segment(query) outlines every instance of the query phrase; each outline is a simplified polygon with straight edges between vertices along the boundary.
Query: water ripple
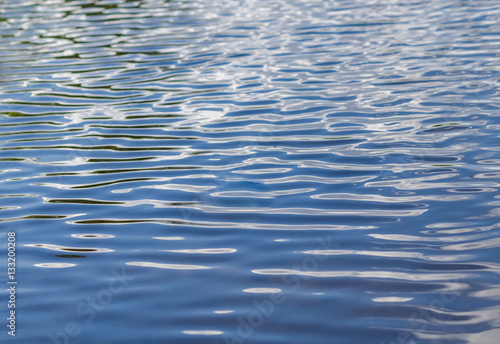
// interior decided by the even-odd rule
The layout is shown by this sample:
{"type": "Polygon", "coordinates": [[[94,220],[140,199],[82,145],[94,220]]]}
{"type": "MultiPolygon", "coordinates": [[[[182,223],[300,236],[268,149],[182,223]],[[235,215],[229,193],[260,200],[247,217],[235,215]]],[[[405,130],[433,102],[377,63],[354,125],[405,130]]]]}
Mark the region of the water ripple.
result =
{"type": "Polygon", "coordinates": [[[372,343],[496,343],[499,310],[500,182],[500,105],[500,6],[494,0],[338,0],[259,0],[183,1],[158,0],[2,1],[0,17],[0,229],[16,233],[19,281],[24,291],[15,311],[28,327],[19,323],[18,335],[23,343],[104,341],[126,343],[365,343],[369,337],[372,343]]]}
{"type": "Polygon", "coordinates": [[[175,264],[158,263],[150,262],[149,262],[127,262],[126,265],[145,267],[152,267],[164,269],[188,270],[190,270],[211,269],[211,267],[204,266],[200,265],[175,264]]]}

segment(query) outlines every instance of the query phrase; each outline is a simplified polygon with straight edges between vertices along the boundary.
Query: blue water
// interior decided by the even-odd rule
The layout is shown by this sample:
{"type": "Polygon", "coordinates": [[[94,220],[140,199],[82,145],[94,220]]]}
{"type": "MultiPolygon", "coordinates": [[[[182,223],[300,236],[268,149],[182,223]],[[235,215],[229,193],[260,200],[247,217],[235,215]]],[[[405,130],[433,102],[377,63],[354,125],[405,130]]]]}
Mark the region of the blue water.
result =
{"type": "Polygon", "coordinates": [[[7,266],[7,232],[16,232],[16,337],[9,335],[6,319],[1,322],[0,342],[79,344],[100,343],[351,344],[461,343],[496,344],[500,333],[500,192],[500,2],[493,0],[270,0],[173,1],[159,0],[61,1],[5,0],[0,1],[0,221],[3,262],[0,304],[2,320],[8,317],[7,266]]]}

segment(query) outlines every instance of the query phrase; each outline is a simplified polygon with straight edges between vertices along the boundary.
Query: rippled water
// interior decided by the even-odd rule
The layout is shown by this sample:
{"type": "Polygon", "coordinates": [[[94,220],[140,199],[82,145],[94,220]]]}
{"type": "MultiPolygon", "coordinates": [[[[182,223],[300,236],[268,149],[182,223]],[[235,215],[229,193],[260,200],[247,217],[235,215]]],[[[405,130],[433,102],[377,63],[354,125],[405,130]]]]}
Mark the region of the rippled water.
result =
{"type": "MultiPolygon", "coordinates": [[[[0,217],[4,240],[8,230],[17,232],[18,343],[330,343],[496,343],[500,330],[500,259],[500,194],[500,119],[500,3],[493,0],[373,0],[369,1],[229,0],[217,1],[111,0],[107,1],[3,0],[0,7],[0,217]]],[[[2,310],[8,294],[3,290],[2,310]]],[[[2,339],[10,339],[4,326],[2,339]]]]}

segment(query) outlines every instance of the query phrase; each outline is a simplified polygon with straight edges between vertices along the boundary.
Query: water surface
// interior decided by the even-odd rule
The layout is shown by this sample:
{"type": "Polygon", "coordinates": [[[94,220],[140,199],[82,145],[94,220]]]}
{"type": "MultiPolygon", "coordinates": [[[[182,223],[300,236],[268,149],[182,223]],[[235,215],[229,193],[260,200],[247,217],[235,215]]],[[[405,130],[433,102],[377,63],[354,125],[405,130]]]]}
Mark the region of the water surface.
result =
{"type": "MultiPolygon", "coordinates": [[[[0,1],[0,228],[18,233],[18,331],[15,340],[21,343],[284,343],[293,344],[316,343],[498,343],[500,309],[500,221],[499,85],[500,77],[500,4],[492,0],[441,0],[301,1],[297,0],[147,1],[5,1],[0,1]]],[[[1,340],[10,339],[4,327],[1,340]]]]}

